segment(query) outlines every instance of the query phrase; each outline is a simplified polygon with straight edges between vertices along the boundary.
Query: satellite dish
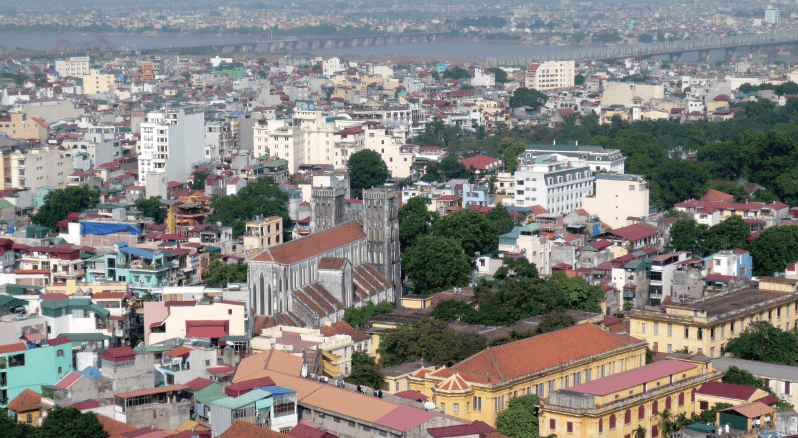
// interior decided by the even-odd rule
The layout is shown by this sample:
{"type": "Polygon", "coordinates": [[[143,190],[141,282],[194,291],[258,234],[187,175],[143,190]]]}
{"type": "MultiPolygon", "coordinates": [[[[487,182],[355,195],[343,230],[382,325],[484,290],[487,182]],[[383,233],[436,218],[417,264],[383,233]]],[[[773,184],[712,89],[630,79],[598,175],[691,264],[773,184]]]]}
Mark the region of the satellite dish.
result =
{"type": "Polygon", "coordinates": [[[428,410],[432,410],[436,409],[436,407],[435,403],[429,401],[425,401],[427,402],[424,402],[424,408],[428,410]]]}

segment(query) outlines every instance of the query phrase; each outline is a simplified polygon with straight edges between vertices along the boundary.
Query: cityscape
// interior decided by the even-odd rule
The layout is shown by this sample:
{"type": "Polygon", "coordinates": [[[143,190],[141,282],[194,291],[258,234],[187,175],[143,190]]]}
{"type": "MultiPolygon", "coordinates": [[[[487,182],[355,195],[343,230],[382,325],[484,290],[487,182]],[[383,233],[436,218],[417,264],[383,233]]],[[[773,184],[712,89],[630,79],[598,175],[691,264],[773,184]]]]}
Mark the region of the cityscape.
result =
{"type": "Polygon", "coordinates": [[[0,2],[0,408],[0,438],[795,438],[798,430],[798,3],[582,1],[486,2],[155,2],[94,4],[37,0],[25,3],[0,2]]]}

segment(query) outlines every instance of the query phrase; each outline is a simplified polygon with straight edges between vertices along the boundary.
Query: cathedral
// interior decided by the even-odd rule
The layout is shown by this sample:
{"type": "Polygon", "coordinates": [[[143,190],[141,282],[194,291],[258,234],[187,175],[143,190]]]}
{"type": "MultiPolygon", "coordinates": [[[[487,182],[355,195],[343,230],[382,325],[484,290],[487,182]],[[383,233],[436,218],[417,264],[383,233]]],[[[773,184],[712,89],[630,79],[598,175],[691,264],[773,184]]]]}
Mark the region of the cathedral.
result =
{"type": "Polygon", "coordinates": [[[248,278],[251,306],[255,314],[260,316],[261,324],[298,326],[316,328],[324,325],[327,319],[334,323],[342,320],[344,309],[353,306],[359,307],[370,301],[376,304],[386,300],[398,303],[402,292],[398,220],[399,198],[395,192],[384,188],[363,190],[363,214],[361,220],[347,220],[345,214],[344,190],[324,187],[313,189],[311,199],[311,232],[308,236],[266,249],[248,261],[248,278]]]}

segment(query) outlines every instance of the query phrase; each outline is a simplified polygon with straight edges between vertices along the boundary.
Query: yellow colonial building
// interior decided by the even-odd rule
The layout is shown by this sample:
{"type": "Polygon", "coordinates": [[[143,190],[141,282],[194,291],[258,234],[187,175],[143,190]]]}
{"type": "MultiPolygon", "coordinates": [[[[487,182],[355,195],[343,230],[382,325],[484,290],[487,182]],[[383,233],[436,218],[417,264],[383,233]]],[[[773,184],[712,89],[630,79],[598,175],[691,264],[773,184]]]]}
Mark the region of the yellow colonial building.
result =
{"type": "Polygon", "coordinates": [[[631,336],[641,339],[645,339],[653,350],[668,353],[687,350],[692,353],[701,353],[711,358],[719,357],[725,345],[756,321],[767,321],[774,326],[783,330],[798,329],[798,293],[796,287],[798,280],[766,277],[759,279],[759,288],[736,290],[715,294],[690,302],[681,303],[677,302],[665,303],[657,310],[635,309],[629,312],[631,336]]]}
{"type": "Polygon", "coordinates": [[[632,337],[609,333],[589,324],[584,324],[487,349],[451,367],[437,370],[421,369],[408,378],[410,389],[418,391],[428,397],[443,413],[470,421],[480,420],[495,427],[496,415],[506,409],[512,398],[535,393],[542,398],[555,391],[568,388],[586,382],[627,371],[644,365],[646,343],[632,337]]]}
{"type": "Polygon", "coordinates": [[[674,416],[684,413],[689,417],[695,410],[694,391],[706,382],[719,380],[723,373],[712,369],[709,359],[702,356],[677,355],[681,360],[669,359],[582,384],[563,390],[554,391],[540,403],[539,427],[541,436],[556,434],[559,438],[580,437],[591,438],[602,437],[623,438],[633,436],[639,425],[646,429],[646,437],[658,438],[661,428],[659,414],[667,408],[674,416]]]}

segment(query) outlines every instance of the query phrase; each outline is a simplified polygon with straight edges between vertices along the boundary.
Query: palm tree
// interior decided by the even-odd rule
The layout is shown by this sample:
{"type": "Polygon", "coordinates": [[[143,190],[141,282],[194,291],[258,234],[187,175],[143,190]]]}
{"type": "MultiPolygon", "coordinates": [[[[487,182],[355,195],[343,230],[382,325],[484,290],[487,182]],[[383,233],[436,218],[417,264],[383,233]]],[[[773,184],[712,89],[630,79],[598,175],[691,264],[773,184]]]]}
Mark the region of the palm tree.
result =
{"type": "Polygon", "coordinates": [[[669,436],[676,431],[676,425],[674,421],[673,415],[669,409],[666,409],[659,413],[659,420],[661,428],[663,433],[663,437],[669,436]]]}
{"type": "Polygon", "coordinates": [[[637,438],[645,438],[646,436],[646,429],[641,425],[639,425],[637,429],[635,429],[634,433],[634,437],[637,438]]]}

